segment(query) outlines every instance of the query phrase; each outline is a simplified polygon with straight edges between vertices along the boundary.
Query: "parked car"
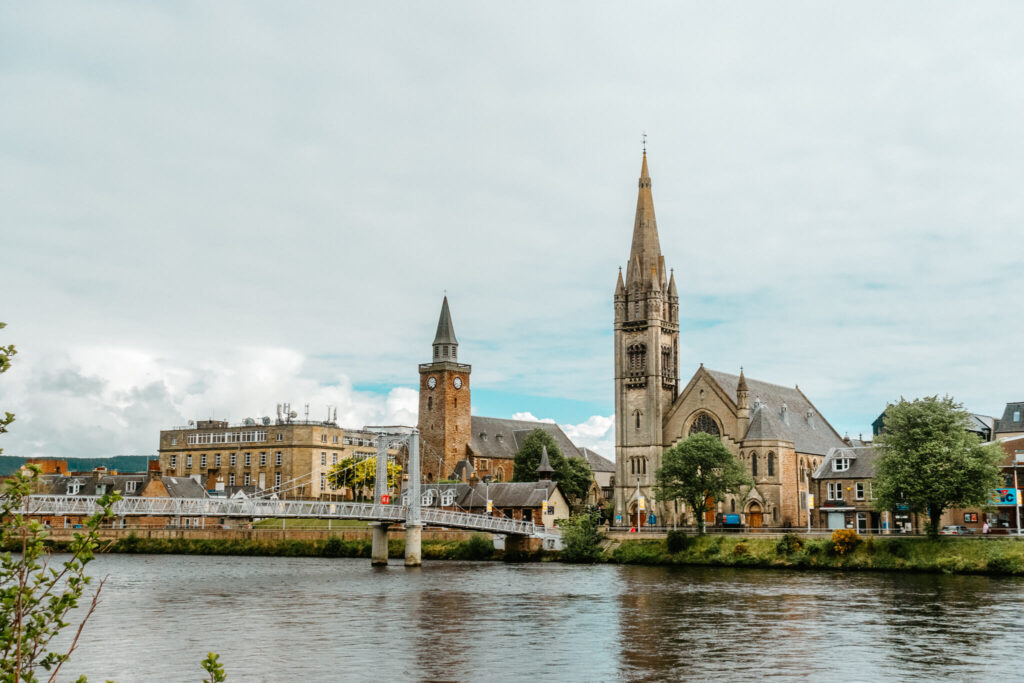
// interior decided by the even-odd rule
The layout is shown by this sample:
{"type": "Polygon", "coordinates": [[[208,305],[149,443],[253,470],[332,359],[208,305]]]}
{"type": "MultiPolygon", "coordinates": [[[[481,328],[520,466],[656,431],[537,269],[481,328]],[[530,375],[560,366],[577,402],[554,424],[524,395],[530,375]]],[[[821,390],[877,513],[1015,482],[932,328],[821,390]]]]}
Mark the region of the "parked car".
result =
{"type": "Polygon", "coordinates": [[[942,528],[939,535],[962,535],[973,534],[974,530],[965,526],[959,525],[947,525],[942,528]]]}

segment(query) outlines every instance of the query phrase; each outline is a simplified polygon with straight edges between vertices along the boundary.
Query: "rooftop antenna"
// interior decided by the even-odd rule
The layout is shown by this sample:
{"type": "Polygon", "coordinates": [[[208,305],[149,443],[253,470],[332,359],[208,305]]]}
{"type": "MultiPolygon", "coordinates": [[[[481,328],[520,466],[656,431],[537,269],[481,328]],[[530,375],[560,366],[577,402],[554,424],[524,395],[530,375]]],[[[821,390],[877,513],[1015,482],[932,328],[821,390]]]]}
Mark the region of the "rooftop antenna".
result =
{"type": "Polygon", "coordinates": [[[305,421],[308,422],[309,420],[309,416],[310,406],[307,402],[304,406],[305,421]]]}

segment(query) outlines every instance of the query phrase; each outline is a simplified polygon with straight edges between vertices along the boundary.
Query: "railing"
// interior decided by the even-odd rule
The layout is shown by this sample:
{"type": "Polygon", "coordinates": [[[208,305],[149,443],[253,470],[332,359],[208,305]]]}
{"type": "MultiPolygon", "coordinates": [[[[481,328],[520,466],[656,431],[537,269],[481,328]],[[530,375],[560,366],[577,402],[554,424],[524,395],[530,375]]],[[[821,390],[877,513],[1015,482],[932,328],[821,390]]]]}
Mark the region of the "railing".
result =
{"type": "MultiPolygon", "coordinates": [[[[400,505],[383,505],[375,503],[252,499],[166,498],[127,497],[111,506],[114,517],[146,516],[159,517],[292,518],[349,519],[396,522],[405,522],[408,508],[400,505]]],[[[559,536],[559,530],[546,528],[530,522],[449,510],[425,508],[422,512],[423,522],[434,525],[469,529],[501,534],[510,534],[545,538],[559,536]]],[[[34,515],[67,516],[87,516],[97,511],[98,496],[74,496],[34,495],[25,499],[25,506],[18,512],[34,515]]]]}

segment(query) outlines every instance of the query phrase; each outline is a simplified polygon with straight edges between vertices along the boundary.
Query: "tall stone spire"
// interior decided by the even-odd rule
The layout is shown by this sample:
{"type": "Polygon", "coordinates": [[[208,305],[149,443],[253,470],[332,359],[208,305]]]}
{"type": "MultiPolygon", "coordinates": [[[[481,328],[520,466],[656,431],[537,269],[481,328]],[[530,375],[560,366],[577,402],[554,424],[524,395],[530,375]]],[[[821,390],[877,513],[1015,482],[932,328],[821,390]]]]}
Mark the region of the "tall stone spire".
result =
{"type": "Polygon", "coordinates": [[[458,345],[451,319],[447,297],[445,296],[443,301],[435,338],[433,342],[433,360],[445,360],[456,361],[458,345]]]}
{"type": "Polygon", "coordinates": [[[648,170],[646,151],[643,157],[631,250],[627,267],[626,282],[631,284],[636,277],[645,283],[652,283],[656,286],[660,286],[664,277],[662,262],[662,257],[654,210],[650,176],[648,170]]]}

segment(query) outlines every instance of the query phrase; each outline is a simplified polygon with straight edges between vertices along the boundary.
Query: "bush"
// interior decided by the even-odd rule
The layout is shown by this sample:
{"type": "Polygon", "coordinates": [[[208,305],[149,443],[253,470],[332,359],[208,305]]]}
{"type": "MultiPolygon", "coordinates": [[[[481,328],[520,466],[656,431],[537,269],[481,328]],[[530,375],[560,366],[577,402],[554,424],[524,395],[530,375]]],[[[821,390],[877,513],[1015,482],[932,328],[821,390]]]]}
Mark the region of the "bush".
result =
{"type": "Polygon", "coordinates": [[[595,514],[584,513],[572,517],[563,523],[562,530],[563,549],[560,554],[561,559],[568,562],[585,563],[592,563],[598,561],[602,554],[600,546],[601,536],[598,530],[598,518],[595,514]]]}
{"type": "Polygon", "coordinates": [[[873,556],[876,551],[874,540],[871,536],[865,540],[865,550],[869,556],[873,556]]]}
{"type": "Polygon", "coordinates": [[[795,533],[787,533],[776,543],[776,553],[780,555],[786,555],[798,553],[803,549],[804,543],[802,539],[795,533]]]}
{"type": "Polygon", "coordinates": [[[738,543],[733,549],[733,556],[744,556],[749,554],[747,546],[743,543],[738,543]]]}
{"type": "Polygon", "coordinates": [[[884,545],[884,549],[890,554],[895,557],[902,558],[907,558],[908,550],[904,541],[897,539],[890,539],[884,545]]]}
{"type": "Polygon", "coordinates": [[[667,551],[672,554],[680,552],[688,548],[691,543],[691,539],[684,531],[678,530],[672,530],[668,532],[666,541],[667,551]]]}
{"type": "Polygon", "coordinates": [[[336,536],[331,536],[325,543],[322,549],[322,555],[325,557],[342,557],[343,545],[341,540],[336,536]]]}
{"type": "Polygon", "coordinates": [[[494,547],[493,542],[487,535],[479,533],[473,533],[469,540],[460,544],[456,553],[457,559],[464,560],[472,560],[477,561],[490,559],[494,553],[494,547]]]}
{"type": "Polygon", "coordinates": [[[831,540],[835,553],[841,556],[853,551],[861,540],[856,531],[852,529],[836,529],[832,535],[831,540]]]}
{"type": "Polygon", "coordinates": [[[1024,563],[1021,558],[1004,555],[998,555],[988,560],[987,564],[987,568],[989,572],[1001,574],[1019,574],[1024,573],[1024,563]]]}

